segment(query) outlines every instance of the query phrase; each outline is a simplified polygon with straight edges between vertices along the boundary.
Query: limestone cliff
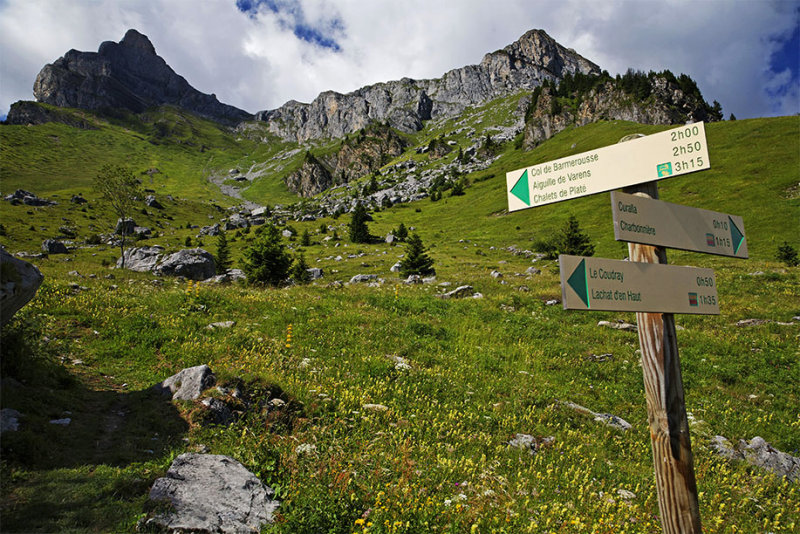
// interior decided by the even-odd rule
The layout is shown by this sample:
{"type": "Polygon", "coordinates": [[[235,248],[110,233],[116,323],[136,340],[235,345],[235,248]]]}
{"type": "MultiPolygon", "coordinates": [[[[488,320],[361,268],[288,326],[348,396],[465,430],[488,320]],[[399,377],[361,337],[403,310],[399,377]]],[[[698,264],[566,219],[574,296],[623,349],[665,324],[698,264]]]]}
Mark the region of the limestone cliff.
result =
{"type": "Polygon", "coordinates": [[[428,80],[415,80],[408,78],[367,86],[345,95],[331,91],[323,92],[309,104],[291,101],[276,109],[257,113],[256,118],[267,123],[271,132],[285,139],[301,142],[318,138],[338,138],[361,129],[373,122],[384,121],[400,131],[413,132],[421,129],[424,121],[432,118],[454,116],[467,107],[477,105],[519,90],[532,89],[546,80],[557,81],[569,73],[600,74],[599,67],[571,50],[566,49],[541,30],[531,30],[511,45],[485,56],[481,63],[451,70],[440,78],[428,80]]]}

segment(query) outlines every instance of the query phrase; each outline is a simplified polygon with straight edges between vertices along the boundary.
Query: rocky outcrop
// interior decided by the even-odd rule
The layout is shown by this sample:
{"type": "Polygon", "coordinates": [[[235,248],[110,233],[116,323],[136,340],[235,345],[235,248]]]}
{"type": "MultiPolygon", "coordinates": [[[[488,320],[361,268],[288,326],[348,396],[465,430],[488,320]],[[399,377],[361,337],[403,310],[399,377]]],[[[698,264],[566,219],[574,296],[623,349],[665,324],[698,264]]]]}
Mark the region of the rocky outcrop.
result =
{"type": "Polygon", "coordinates": [[[29,206],[36,206],[34,207],[56,205],[56,202],[41,198],[30,192],[18,188],[15,192],[4,197],[4,200],[8,201],[13,205],[23,204],[29,206]]]}
{"type": "Polygon", "coordinates": [[[11,105],[7,116],[6,123],[14,125],[34,125],[55,122],[82,129],[99,129],[91,121],[74,113],[52,108],[37,102],[25,101],[19,101],[11,105]]]}
{"type": "Polygon", "coordinates": [[[2,248],[0,248],[0,325],[4,325],[12,318],[15,313],[34,297],[44,278],[42,274],[36,266],[12,256],[2,248]]]}
{"type": "Polygon", "coordinates": [[[501,50],[487,54],[479,64],[451,70],[438,79],[426,80],[403,79],[369,86],[344,94],[328,91],[322,93],[309,104],[291,101],[276,109],[257,113],[256,118],[266,122],[271,132],[287,140],[304,141],[315,138],[337,138],[358,130],[373,122],[384,121],[400,131],[411,132],[420,130],[424,121],[432,118],[454,116],[466,108],[524,89],[532,89],[546,80],[558,80],[568,73],[599,74],[599,67],[576,53],[563,47],[541,30],[531,30],[514,43],[501,50]]]}
{"type": "Polygon", "coordinates": [[[33,89],[37,101],[61,107],[69,107],[93,110],[103,110],[108,108],[125,109],[138,113],[154,106],[170,104],[220,122],[232,123],[253,118],[250,114],[235,107],[220,103],[215,96],[202,93],[193,88],[183,77],[176,74],[157,53],[148,38],[132,28],[119,43],[108,41],[101,44],[97,52],[83,52],[71,50],[53,63],[45,66],[38,74],[33,89]]]}
{"type": "Polygon", "coordinates": [[[148,496],[152,502],[166,501],[169,506],[167,511],[159,513],[143,522],[144,531],[154,530],[169,532],[217,533],[232,533],[259,532],[263,525],[273,521],[273,515],[278,506],[277,502],[271,499],[274,492],[241,464],[229,456],[189,453],[184,453],[176,458],[164,477],[156,480],[148,496]]]}
{"type": "Polygon", "coordinates": [[[286,184],[288,189],[303,197],[311,197],[329,188],[333,183],[333,179],[329,170],[322,163],[309,153],[307,153],[303,163],[299,169],[286,178],[286,184]]]}
{"type": "Polygon", "coordinates": [[[364,176],[380,168],[392,159],[402,154],[408,145],[407,141],[385,123],[376,123],[360,130],[352,136],[345,136],[335,155],[323,163],[308,152],[301,167],[286,178],[287,188],[303,197],[310,197],[326,190],[333,185],[340,185],[364,176]]]}
{"type": "Polygon", "coordinates": [[[552,87],[543,89],[531,108],[525,125],[523,147],[530,149],[572,125],[582,126],[602,120],[623,120],[646,124],[682,124],[688,121],[699,121],[720,120],[709,113],[709,106],[700,96],[685,92],[674,82],[663,76],[651,76],[645,80],[645,76],[641,74],[643,82],[650,85],[646,89],[647,96],[632,94],[624,90],[621,83],[609,79],[584,94],[571,93],[568,97],[573,105],[564,105],[552,87]]]}

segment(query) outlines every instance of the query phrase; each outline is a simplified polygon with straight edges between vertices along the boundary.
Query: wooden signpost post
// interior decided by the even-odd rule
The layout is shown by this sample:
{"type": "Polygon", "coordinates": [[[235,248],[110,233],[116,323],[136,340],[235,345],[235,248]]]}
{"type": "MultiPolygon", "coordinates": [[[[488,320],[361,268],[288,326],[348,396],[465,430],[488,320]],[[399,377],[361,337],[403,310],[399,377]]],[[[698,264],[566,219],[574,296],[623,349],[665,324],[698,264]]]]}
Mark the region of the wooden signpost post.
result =
{"type": "Polygon", "coordinates": [[[673,313],[719,314],[719,303],[713,270],[668,266],[664,246],[743,258],[747,258],[747,246],[741,217],[665,203],[658,200],[657,180],[710,168],[704,125],[700,122],[649,136],[628,136],[615,145],[507,173],[509,212],[623,187],[624,193],[612,193],[615,239],[629,241],[629,262],[561,255],[559,260],[564,308],[584,310],[623,310],[636,312],[662,530],[669,534],[700,534],[701,527],[697,492],[673,313]]]}

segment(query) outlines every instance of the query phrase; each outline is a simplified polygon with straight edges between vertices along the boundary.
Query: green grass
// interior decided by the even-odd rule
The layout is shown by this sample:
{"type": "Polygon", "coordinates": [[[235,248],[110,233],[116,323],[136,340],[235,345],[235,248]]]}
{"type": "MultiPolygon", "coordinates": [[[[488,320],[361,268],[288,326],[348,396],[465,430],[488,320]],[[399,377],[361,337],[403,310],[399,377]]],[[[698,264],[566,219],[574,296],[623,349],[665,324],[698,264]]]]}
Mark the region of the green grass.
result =
{"type": "MultiPolygon", "coordinates": [[[[147,490],[177,454],[204,445],[213,453],[232,455],[277,490],[281,503],[278,522],[266,532],[614,532],[648,533],[659,529],[646,410],[636,334],[597,327],[598,320],[636,320],[633,313],[573,312],[543,303],[560,295],[557,264],[510,254],[505,247],[531,248],[533,240],[551,235],[574,213],[601,256],[622,259],[628,252],[614,240],[607,194],[506,214],[505,171],[612,144],[630,132],[652,133],[666,128],[623,123],[602,123],[566,131],[526,154],[509,145],[491,168],[472,175],[465,196],[403,205],[376,213],[369,229],[381,237],[401,223],[417,229],[435,262],[437,281],[471,285],[485,298],[447,301],[434,297],[440,287],[403,285],[390,270],[405,246],[322,242],[320,223],[336,225],[344,239],[349,216],[291,225],[312,235],[312,245],[303,249],[310,265],[324,268],[325,277],[315,285],[276,290],[234,286],[192,289],[170,278],[156,286],[151,275],[113,270],[100,263],[117,257],[114,250],[97,246],[34,261],[47,277],[39,293],[4,334],[3,377],[14,376],[20,385],[2,385],[0,402],[26,414],[20,432],[2,435],[3,531],[131,531],[147,509],[147,490]],[[254,412],[229,427],[201,427],[193,403],[174,405],[148,396],[148,387],[183,368],[207,362],[223,382],[240,378],[280,393],[297,411],[269,420],[254,412]],[[634,426],[630,432],[616,431],[560,405],[563,400],[622,417],[634,426]],[[556,439],[534,456],[506,445],[516,432],[556,439]],[[379,287],[327,285],[361,273],[376,273],[387,281],[379,287]],[[207,330],[205,325],[222,320],[237,321],[230,330],[207,330]],[[67,428],[48,424],[69,411],[73,421],[67,428]],[[541,275],[520,276],[532,264],[543,270],[541,275]],[[395,368],[396,356],[409,361],[409,370],[395,368]],[[620,488],[636,494],[629,501],[617,495],[620,488]],[[608,361],[594,361],[591,354],[612,354],[608,361]],[[370,411],[365,404],[383,404],[387,411],[370,411]],[[499,281],[488,275],[495,268],[505,275],[499,281]]],[[[800,271],[774,261],[777,246],[786,240],[798,248],[798,117],[729,122],[707,125],[712,170],[660,182],[662,199],[744,216],[750,260],[669,251],[670,263],[715,269],[722,309],[719,316],[677,316],[678,338],[688,412],[704,422],[690,429],[705,532],[794,532],[800,523],[798,487],[758,469],[718,459],[708,448],[708,439],[718,433],[734,441],[761,436],[783,452],[800,455],[800,367],[797,349],[800,323],[787,324],[800,312],[800,271]],[[757,327],[735,326],[746,317],[773,321],[757,327]]],[[[107,224],[108,215],[92,202],[86,212],[69,203],[63,186],[50,185],[49,194],[59,194],[60,205],[41,209],[2,204],[4,247],[32,251],[67,218],[78,228],[79,239],[94,225],[107,224]]],[[[145,241],[175,250],[198,232],[185,224],[210,224],[224,215],[201,199],[185,196],[142,218],[165,234],[145,241]]],[[[256,230],[228,234],[235,262],[256,230]]],[[[242,169],[245,155],[225,160],[242,169]]],[[[206,248],[215,252],[215,238],[203,238],[206,248]]]]}

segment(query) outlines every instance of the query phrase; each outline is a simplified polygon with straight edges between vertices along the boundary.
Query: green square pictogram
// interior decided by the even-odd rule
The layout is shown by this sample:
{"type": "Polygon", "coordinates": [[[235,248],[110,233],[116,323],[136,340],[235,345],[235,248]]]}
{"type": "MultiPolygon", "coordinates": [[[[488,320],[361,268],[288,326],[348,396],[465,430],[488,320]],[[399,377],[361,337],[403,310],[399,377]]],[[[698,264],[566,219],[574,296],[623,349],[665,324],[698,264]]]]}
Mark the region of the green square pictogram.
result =
{"type": "Polygon", "coordinates": [[[657,165],[657,173],[659,178],[672,175],[672,166],[670,162],[657,165]]]}

